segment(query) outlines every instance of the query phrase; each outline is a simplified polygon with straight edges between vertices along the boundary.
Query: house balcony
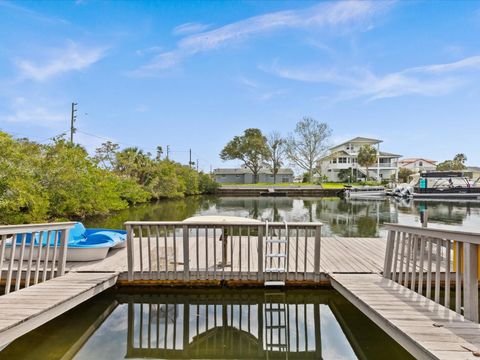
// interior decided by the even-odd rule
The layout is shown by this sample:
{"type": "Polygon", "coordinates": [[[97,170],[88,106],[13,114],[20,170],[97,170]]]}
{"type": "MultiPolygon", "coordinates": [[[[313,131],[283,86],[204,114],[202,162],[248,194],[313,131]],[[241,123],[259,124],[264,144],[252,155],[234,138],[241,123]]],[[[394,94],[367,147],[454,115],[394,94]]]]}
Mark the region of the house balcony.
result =
{"type": "MultiPolygon", "coordinates": [[[[323,167],[327,169],[337,170],[353,168],[359,168],[363,169],[364,167],[361,166],[356,163],[335,163],[337,164],[331,163],[333,164],[327,163],[329,164],[324,164],[323,167]]],[[[379,169],[391,169],[393,170],[398,168],[398,164],[396,163],[380,163],[379,169]]],[[[369,170],[375,170],[378,168],[376,163],[375,165],[369,167],[369,170]]]]}

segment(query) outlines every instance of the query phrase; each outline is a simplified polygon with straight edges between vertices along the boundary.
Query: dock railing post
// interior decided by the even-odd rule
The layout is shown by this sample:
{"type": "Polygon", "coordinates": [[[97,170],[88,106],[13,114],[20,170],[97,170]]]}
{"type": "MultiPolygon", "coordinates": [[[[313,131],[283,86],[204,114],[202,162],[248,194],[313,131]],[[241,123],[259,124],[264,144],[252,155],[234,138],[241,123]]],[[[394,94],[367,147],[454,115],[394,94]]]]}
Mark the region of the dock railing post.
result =
{"type": "Polygon", "coordinates": [[[317,225],[315,228],[315,233],[314,254],[314,281],[319,281],[320,268],[321,248],[321,226],[317,225]]]}
{"type": "Polygon", "coordinates": [[[384,278],[391,279],[392,277],[392,263],[394,250],[395,236],[395,231],[391,229],[388,233],[384,263],[383,276],[384,278]]]}
{"type": "Polygon", "coordinates": [[[127,237],[127,253],[128,275],[128,281],[133,281],[134,279],[134,246],[133,242],[134,234],[134,230],[132,226],[128,224],[126,225],[127,237]]]}
{"type": "Polygon", "coordinates": [[[258,251],[258,281],[263,281],[264,279],[264,268],[263,263],[264,259],[263,242],[263,238],[264,226],[266,225],[261,225],[259,226],[258,227],[258,247],[257,245],[258,251]]]}
{"type": "Polygon", "coordinates": [[[465,319],[476,322],[479,322],[478,303],[478,254],[477,250],[479,245],[465,242],[463,247],[464,249],[464,315],[465,319]]]}
{"type": "MultiPolygon", "coordinates": [[[[60,247],[60,249],[57,268],[57,278],[58,276],[62,276],[65,274],[68,245],[69,232],[70,230],[68,227],[61,232],[60,247]]],[[[30,251],[33,251],[33,247],[31,244],[30,251]]]]}
{"type": "Polygon", "coordinates": [[[190,279],[189,257],[189,229],[187,225],[183,225],[182,229],[183,235],[183,257],[184,277],[183,281],[189,281],[190,279]]]}

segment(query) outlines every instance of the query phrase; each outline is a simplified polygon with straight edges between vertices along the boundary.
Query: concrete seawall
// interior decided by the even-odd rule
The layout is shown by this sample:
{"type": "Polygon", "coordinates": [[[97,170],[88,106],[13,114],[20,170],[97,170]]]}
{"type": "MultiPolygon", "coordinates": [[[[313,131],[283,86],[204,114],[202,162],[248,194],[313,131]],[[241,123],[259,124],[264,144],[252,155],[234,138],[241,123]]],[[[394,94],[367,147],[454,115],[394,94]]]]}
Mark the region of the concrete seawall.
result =
{"type": "Polygon", "coordinates": [[[307,197],[336,197],[342,189],[324,189],[320,186],[240,186],[230,185],[228,186],[223,186],[217,190],[217,195],[224,196],[285,196],[292,197],[296,196],[307,197]]]}

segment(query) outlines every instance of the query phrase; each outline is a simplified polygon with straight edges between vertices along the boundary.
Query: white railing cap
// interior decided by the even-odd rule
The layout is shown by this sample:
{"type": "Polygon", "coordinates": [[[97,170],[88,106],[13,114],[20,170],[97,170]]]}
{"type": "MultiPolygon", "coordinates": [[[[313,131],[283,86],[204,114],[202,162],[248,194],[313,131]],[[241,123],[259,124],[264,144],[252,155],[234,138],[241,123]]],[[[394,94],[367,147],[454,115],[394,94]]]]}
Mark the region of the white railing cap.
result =
{"type": "Polygon", "coordinates": [[[11,234],[25,233],[32,232],[54,230],[63,230],[73,228],[77,222],[57,222],[55,223],[50,223],[28,224],[4,225],[0,225],[0,235],[11,234]]]}
{"type": "MultiPolygon", "coordinates": [[[[179,226],[197,227],[214,226],[218,227],[235,226],[265,226],[267,222],[261,222],[253,220],[251,222],[245,221],[220,221],[216,222],[208,221],[203,222],[197,221],[193,222],[171,221],[128,221],[123,224],[126,226],[179,226]]],[[[324,225],[320,222],[287,222],[288,227],[315,227],[324,225]]],[[[268,225],[276,227],[277,226],[284,227],[286,223],[282,222],[268,222],[268,225]]]]}
{"type": "Polygon", "coordinates": [[[436,238],[452,240],[471,243],[480,244],[480,233],[468,232],[456,230],[443,229],[435,228],[428,228],[417,226],[396,224],[390,223],[385,223],[384,226],[386,230],[401,231],[417,235],[436,238]]]}

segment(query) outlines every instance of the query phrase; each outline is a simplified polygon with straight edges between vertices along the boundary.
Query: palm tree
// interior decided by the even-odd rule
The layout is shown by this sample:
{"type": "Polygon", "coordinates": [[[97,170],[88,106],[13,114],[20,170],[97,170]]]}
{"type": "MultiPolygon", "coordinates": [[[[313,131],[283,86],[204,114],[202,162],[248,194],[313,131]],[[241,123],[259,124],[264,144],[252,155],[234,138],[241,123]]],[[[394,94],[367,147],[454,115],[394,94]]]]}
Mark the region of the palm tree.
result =
{"type": "Polygon", "coordinates": [[[455,156],[453,160],[456,162],[460,162],[458,163],[464,164],[467,160],[467,158],[465,154],[464,153],[460,153],[456,155],[455,156]]]}
{"type": "Polygon", "coordinates": [[[377,152],[375,148],[370,145],[365,145],[360,148],[358,153],[357,160],[358,164],[366,168],[367,182],[369,179],[369,167],[375,164],[377,160],[377,152]]]}

